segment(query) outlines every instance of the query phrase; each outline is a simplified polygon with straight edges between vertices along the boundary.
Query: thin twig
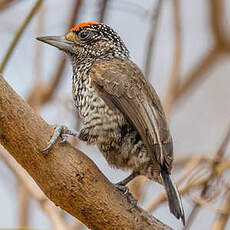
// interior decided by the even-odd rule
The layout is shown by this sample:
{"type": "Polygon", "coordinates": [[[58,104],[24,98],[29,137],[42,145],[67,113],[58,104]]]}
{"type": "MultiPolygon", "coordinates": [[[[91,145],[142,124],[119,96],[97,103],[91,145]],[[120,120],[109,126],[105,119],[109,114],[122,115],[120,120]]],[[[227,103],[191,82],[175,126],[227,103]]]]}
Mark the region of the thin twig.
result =
{"type": "Polygon", "coordinates": [[[225,215],[227,214],[225,210],[222,208],[217,208],[213,202],[210,201],[212,200],[208,200],[200,197],[200,196],[193,194],[190,193],[190,196],[194,202],[198,203],[200,206],[205,207],[214,212],[216,212],[220,214],[221,212],[221,214],[225,214],[225,215]]]}
{"type": "Polygon", "coordinates": [[[10,0],[0,0],[0,11],[2,11],[8,8],[13,4],[17,3],[20,1],[10,0]]]}
{"type": "Polygon", "coordinates": [[[181,69],[181,63],[182,43],[181,27],[180,8],[180,0],[174,0],[173,2],[174,30],[174,51],[172,69],[169,85],[168,92],[167,90],[164,106],[166,115],[169,120],[170,116],[172,108],[179,85],[179,80],[181,69]]]}
{"type": "Polygon", "coordinates": [[[110,0],[111,3],[109,9],[110,11],[114,11],[125,12],[127,14],[132,14],[139,18],[143,20],[144,16],[146,18],[147,15],[149,15],[149,10],[145,8],[143,4],[139,4],[134,2],[134,1],[125,0],[119,1],[112,1],[110,0]]]}
{"type": "MultiPolygon", "coordinates": [[[[34,76],[35,74],[34,84],[38,84],[41,80],[42,65],[43,45],[41,48],[41,43],[37,42],[35,43],[34,54],[34,76]]],[[[37,22],[36,30],[36,34],[42,34],[42,33],[44,30],[46,15],[46,8],[42,5],[38,13],[37,22]]]]}
{"type": "Polygon", "coordinates": [[[27,189],[23,183],[19,183],[19,201],[19,227],[24,227],[28,226],[29,214],[29,194],[27,189]]]}
{"type": "MultiPolygon", "coordinates": [[[[204,153],[200,154],[195,154],[195,153],[188,156],[182,157],[178,159],[175,160],[174,164],[174,168],[178,168],[183,167],[188,163],[194,160],[195,159],[199,159],[199,164],[209,163],[209,164],[214,160],[210,157],[208,157],[208,152],[206,156],[204,153]]],[[[179,153],[178,155],[182,156],[183,155],[179,153]]]]}
{"type": "Polygon", "coordinates": [[[163,1],[164,0],[158,0],[156,7],[154,7],[153,14],[152,13],[151,27],[150,34],[149,35],[147,44],[148,44],[146,57],[145,60],[145,66],[144,68],[145,72],[145,76],[148,80],[150,78],[150,74],[152,61],[154,52],[154,45],[156,38],[157,31],[159,22],[160,12],[162,7],[163,1]]]}
{"type": "Polygon", "coordinates": [[[217,168],[216,169],[216,173],[219,174],[220,174],[225,171],[229,169],[230,169],[230,160],[228,160],[230,159],[226,160],[219,164],[217,168]]]}
{"type": "MultiPolygon", "coordinates": [[[[203,198],[205,197],[210,187],[212,182],[212,178],[216,175],[216,168],[224,154],[228,145],[228,144],[230,137],[230,127],[226,135],[217,151],[215,152],[214,157],[213,164],[212,162],[210,173],[207,181],[203,186],[200,197],[203,198]]],[[[190,227],[193,221],[197,215],[199,211],[200,207],[200,203],[196,203],[187,219],[186,226],[185,224],[184,230],[188,230],[190,227]]]]}
{"type": "MultiPolygon", "coordinates": [[[[193,180],[186,184],[186,186],[182,188],[179,188],[179,193],[182,195],[189,193],[190,191],[203,185],[209,181],[209,176],[205,176],[203,179],[201,176],[197,176],[197,177],[193,179],[193,180]]],[[[204,159],[203,157],[196,156],[193,158],[191,158],[190,162],[188,162],[186,167],[183,173],[183,176],[178,180],[178,184],[184,180],[181,179],[186,178],[186,175],[190,174],[191,176],[192,172],[191,169],[196,169],[204,159]]],[[[165,191],[161,193],[160,193],[158,197],[152,202],[150,203],[146,209],[150,212],[154,211],[158,206],[167,201],[167,197],[165,191]]],[[[226,165],[223,161],[218,168],[217,166],[213,176],[211,179],[215,177],[220,177],[226,170],[226,169],[230,168],[230,161],[227,161],[226,165]]],[[[209,165],[211,163],[209,159],[208,161],[209,165]]]]}
{"type": "Polygon", "coordinates": [[[109,0],[102,0],[100,1],[99,2],[100,7],[101,5],[100,9],[99,18],[99,22],[104,22],[106,17],[107,8],[109,0]]]}
{"type": "Polygon", "coordinates": [[[9,60],[11,55],[14,50],[14,49],[18,42],[21,37],[22,34],[29,23],[38,10],[42,2],[42,0],[37,0],[33,7],[32,8],[29,13],[24,20],[22,24],[16,32],[14,37],[10,44],[4,57],[3,60],[0,65],[0,72],[1,74],[4,70],[9,60]]]}
{"type": "Polygon", "coordinates": [[[211,229],[214,230],[224,230],[228,221],[230,213],[230,192],[228,192],[227,197],[227,198],[223,200],[220,206],[220,209],[224,212],[222,213],[218,213],[216,219],[213,224],[213,225],[211,229]]]}
{"type": "Polygon", "coordinates": [[[226,34],[227,30],[225,29],[226,25],[226,21],[227,21],[224,8],[224,1],[222,0],[209,0],[209,4],[211,27],[214,39],[215,39],[216,46],[218,46],[219,50],[223,51],[224,52],[230,52],[230,40],[227,33],[226,34]]]}

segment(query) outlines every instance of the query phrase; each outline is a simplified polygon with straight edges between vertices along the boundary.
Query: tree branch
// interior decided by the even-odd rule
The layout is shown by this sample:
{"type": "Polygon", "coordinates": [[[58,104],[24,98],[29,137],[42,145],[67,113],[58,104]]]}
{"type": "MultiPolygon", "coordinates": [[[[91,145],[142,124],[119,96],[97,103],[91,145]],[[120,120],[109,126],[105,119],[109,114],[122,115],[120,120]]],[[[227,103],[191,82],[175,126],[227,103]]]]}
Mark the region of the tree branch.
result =
{"type": "MultiPolygon", "coordinates": [[[[67,229],[67,226],[66,226],[62,217],[60,214],[59,210],[52,204],[51,203],[37,186],[33,183],[32,182],[31,177],[26,172],[1,145],[0,148],[0,156],[1,158],[11,170],[14,174],[20,183],[22,188],[27,191],[27,193],[37,201],[42,209],[49,219],[51,223],[52,229],[59,230],[63,230],[67,229]]],[[[20,209],[20,217],[26,215],[23,213],[26,211],[21,209],[29,206],[25,206],[20,209]]],[[[20,221],[20,227],[27,226],[26,222],[24,222],[20,221]]],[[[29,198],[28,195],[27,198],[29,198]]]]}
{"type": "Polygon", "coordinates": [[[69,143],[57,144],[47,153],[41,153],[39,150],[45,146],[53,132],[53,128],[47,124],[44,120],[34,113],[28,104],[19,97],[7,83],[0,74],[0,142],[16,160],[30,175],[50,200],[78,219],[91,229],[128,229],[136,230],[143,229],[171,229],[155,218],[150,216],[144,211],[137,207],[130,212],[128,209],[130,204],[127,200],[103,175],[93,162],[84,154],[79,150],[72,147],[69,143]]]}
{"type": "Polygon", "coordinates": [[[157,4],[156,2],[156,7],[154,7],[154,8],[151,20],[151,28],[149,34],[148,40],[147,44],[148,43],[145,60],[145,68],[144,66],[145,73],[145,77],[148,79],[150,79],[151,66],[153,58],[154,48],[157,32],[159,21],[160,13],[163,3],[163,1],[162,0],[158,0],[157,4]]]}

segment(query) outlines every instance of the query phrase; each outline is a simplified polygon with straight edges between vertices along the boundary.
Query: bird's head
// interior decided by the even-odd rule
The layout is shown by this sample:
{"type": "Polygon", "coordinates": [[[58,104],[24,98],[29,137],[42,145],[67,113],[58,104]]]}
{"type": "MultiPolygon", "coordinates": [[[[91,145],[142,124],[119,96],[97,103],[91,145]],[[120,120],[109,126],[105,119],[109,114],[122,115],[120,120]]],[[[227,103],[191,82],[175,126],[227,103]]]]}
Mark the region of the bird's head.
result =
{"type": "Polygon", "coordinates": [[[73,28],[64,36],[52,36],[38,37],[37,39],[41,41],[56,47],[63,51],[72,57],[80,57],[82,56],[95,59],[106,58],[115,58],[113,57],[122,58],[128,58],[129,54],[128,50],[119,36],[111,27],[102,23],[94,22],[87,22],[85,23],[81,23],[73,28]]]}

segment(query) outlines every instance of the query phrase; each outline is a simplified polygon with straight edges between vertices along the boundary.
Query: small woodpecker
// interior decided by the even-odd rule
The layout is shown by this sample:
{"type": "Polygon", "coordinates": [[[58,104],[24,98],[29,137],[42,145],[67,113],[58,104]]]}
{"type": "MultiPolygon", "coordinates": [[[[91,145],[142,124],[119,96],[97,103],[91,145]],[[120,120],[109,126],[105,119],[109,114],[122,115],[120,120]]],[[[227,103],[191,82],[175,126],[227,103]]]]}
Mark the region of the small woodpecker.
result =
{"type": "Polygon", "coordinates": [[[166,118],[158,96],[151,84],[145,77],[137,65],[130,60],[128,50],[118,34],[110,27],[102,23],[94,22],[80,23],[64,36],[56,36],[40,37],[36,39],[56,47],[66,53],[71,59],[73,68],[72,89],[74,103],[79,112],[83,122],[83,128],[78,132],[71,130],[64,126],[56,126],[53,136],[44,151],[50,148],[55,142],[59,136],[65,141],[67,134],[76,136],[81,140],[89,144],[96,144],[108,163],[112,166],[120,169],[131,170],[132,174],[120,182],[115,185],[118,189],[128,194],[133,208],[136,204],[136,201],[128,191],[125,185],[137,176],[142,175],[163,185],[167,193],[170,211],[177,218],[182,220],[185,225],[185,220],[184,213],[179,193],[170,176],[173,162],[173,144],[166,118]]]}

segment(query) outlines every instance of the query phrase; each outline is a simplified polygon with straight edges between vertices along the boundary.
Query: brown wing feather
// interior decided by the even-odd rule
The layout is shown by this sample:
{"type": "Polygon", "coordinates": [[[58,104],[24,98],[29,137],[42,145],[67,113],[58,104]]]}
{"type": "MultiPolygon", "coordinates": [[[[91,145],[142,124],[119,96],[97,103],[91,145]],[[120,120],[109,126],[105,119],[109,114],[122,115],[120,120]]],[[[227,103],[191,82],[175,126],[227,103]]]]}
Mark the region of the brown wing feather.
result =
{"type": "Polygon", "coordinates": [[[152,86],[144,77],[142,73],[134,63],[129,60],[112,59],[114,60],[102,60],[95,62],[90,72],[90,78],[98,93],[103,99],[108,106],[112,109],[117,108],[123,113],[126,118],[137,130],[148,149],[148,151],[154,154],[154,158],[158,161],[160,165],[165,164],[170,173],[173,159],[173,146],[166,119],[158,96],[152,86]]]}

